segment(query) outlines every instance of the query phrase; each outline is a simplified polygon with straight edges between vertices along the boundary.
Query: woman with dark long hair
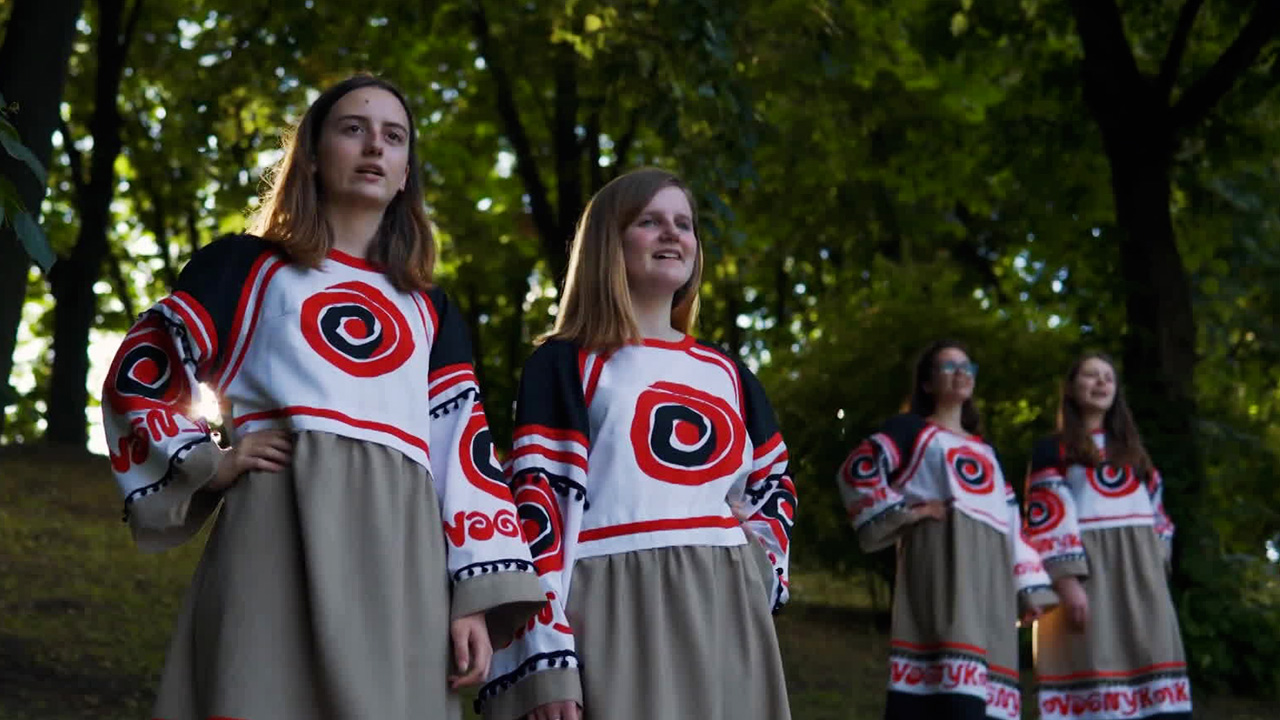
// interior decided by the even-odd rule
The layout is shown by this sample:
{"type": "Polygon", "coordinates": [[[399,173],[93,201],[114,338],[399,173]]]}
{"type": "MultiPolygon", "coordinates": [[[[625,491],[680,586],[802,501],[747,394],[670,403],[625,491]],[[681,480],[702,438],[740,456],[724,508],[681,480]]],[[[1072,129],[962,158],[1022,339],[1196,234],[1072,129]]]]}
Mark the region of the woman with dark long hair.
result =
{"type": "Polygon", "coordinates": [[[1091,353],[1074,362],[1062,385],[1057,434],[1035,442],[1028,481],[1026,519],[1028,537],[1040,554],[1061,600],[1060,607],[1037,621],[1035,632],[1041,718],[1190,718],[1190,690],[1180,632],[1165,576],[1174,528],[1163,508],[1163,482],[1145,450],[1112,362],[1105,354],[1091,353]]]}
{"type": "Polygon", "coordinates": [[[1019,507],[994,449],[980,437],[980,417],[973,400],[977,368],[962,343],[940,340],[924,350],[914,367],[908,412],[892,418],[855,448],[839,471],[837,482],[862,548],[868,553],[897,544],[898,562],[892,614],[889,686],[885,717],[890,720],[932,718],[1017,720],[1020,712],[1016,623],[1020,617],[1033,617],[1055,602],[1048,580],[1032,548],[1022,539],[1019,507]]]}
{"type": "Polygon", "coordinates": [[[394,85],[360,74],[321,92],[292,134],[250,235],[222,237],[196,252],[170,294],[141,316],[115,357],[103,393],[104,425],[128,520],[141,549],[160,550],[186,542],[221,507],[175,628],[152,717],[168,720],[316,718],[458,718],[457,687],[484,680],[493,649],[545,603],[489,436],[460,312],[431,280],[436,252],[418,178],[414,124],[407,102],[394,85]],[[230,450],[218,449],[206,421],[193,413],[201,382],[210,384],[229,410],[230,450]]]}

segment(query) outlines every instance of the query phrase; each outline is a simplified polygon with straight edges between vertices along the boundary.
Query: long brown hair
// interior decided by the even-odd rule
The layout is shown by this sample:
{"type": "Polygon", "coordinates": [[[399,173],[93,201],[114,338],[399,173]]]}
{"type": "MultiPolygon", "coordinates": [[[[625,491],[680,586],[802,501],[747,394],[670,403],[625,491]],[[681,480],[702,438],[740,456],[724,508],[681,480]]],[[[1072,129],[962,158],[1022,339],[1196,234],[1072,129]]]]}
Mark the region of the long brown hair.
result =
{"type": "Polygon", "coordinates": [[[1115,391],[1113,403],[1104,416],[1102,426],[1106,436],[1106,459],[1114,464],[1131,466],[1140,477],[1146,477],[1152,469],[1152,464],[1125,398],[1116,365],[1108,355],[1100,352],[1091,352],[1083,355],[1071,366],[1062,384],[1057,424],[1062,439],[1064,463],[1096,466],[1104,460],[1093,441],[1089,430],[1086,426],[1080,406],[1074,395],[1074,382],[1087,360],[1097,359],[1109,364],[1115,376],[1115,391]]]}
{"type": "MultiPolygon", "coordinates": [[[[936,411],[936,398],[923,386],[931,381],[936,365],[936,358],[941,351],[947,349],[957,349],[963,352],[972,360],[972,354],[963,343],[953,340],[940,340],[934,342],[922,351],[914,365],[912,389],[909,398],[908,411],[921,417],[928,417],[936,411]]],[[[965,431],[978,436],[982,428],[981,417],[972,396],[963,402],[961,409],[961,424],[965,431]]]]}
{"type": "Polygon", "coordinates": [[[266,175],[272,180],[251,220],[249,232],[280,245],[293,261],[311,267],[318,267],[334,243],[332,230],[321,212],[323,193],[316,167],[316,159],[324,123],[333,106],[348,93],[364,87],[380,88],[393,94],[402,105],[408,119],[408,176],[404,190],[396,194],[385,210],[376,237],[370,245],[366,259],[383,270],[395,287],[401,291],[424,290],[431,288],[436,252],[434,237],[426,214],[416,149],[416,130],[413,115],[403,94],[390,82],[368,74],[357,74],[327,89],[311,104],[298,125],[285,139],[283,157],[266,175]]]}
{"type": "Polygon", "coordinates": [[[623,249],[623,234],[658,192],[668,187],[677,187],[683,191],[691,208],[694,233],[698,240],[694,267],[689,279],[674,295],[671,317],[672,327],[688,334],[695,324],[699,305],[698,293],[703,267],[703,255],[694,196],[685,183],[675,174],[656,168],[643,168],[622,175],[605,185],[589,202],[578,224],[572,246],[562,299],[554,328],[546,337],[565,340],[587,349],[608,351],[643,339],[630,300],[623,249]]]}

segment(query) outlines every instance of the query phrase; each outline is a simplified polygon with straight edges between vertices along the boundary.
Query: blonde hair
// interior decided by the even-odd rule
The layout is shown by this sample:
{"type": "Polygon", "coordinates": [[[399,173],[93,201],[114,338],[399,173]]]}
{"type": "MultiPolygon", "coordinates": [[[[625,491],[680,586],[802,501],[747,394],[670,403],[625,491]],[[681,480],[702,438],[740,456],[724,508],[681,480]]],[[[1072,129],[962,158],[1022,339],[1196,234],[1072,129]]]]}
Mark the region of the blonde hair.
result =
{"type": "Polygon", "coordinates": [[[402,93],[387,81],[368,74],[357,74],[323,92],[310,106],[296,129],[287,137],[282,158],[270,171],[271,185],[250,221],[249,232],[280,245],[293,261],[313,268],[319,265],[333,245],[332,231],[321,212],[322,191],[314,166],[323,125],[334,105],[349,92],[366,87],[376,87],[392,93],[401,103],[408,119],[408,178],[404,189],[395,196],[385,210],[379,229],[365,259],[381,268],[395,287],[403,292],[431,289],[436,252],[434,238],[426,212],[415,147],[416,131],[412,113],[402,93]]]}
{"type": "Polygon", "coordinates": [[[687,185],[676,175],[657,168],[643,168],[622,175],[607,184],[592,197],[578,223],[573,241],[563,295],[553,330],[539,340],[554,339],[566,340],[589,350],[611,351],[630,343],[638,343],[643,339],[633,309],[627,280],[623,248],[624,231],[660,191],[668,187],[677,187],[683,191],[691,208],[694,233],[698,239],[694,268],[688,281],[675,293],[671,314],[671,325],[683,333],[690,333],[697,319],[703,258],[695,200],[687,185]]]}

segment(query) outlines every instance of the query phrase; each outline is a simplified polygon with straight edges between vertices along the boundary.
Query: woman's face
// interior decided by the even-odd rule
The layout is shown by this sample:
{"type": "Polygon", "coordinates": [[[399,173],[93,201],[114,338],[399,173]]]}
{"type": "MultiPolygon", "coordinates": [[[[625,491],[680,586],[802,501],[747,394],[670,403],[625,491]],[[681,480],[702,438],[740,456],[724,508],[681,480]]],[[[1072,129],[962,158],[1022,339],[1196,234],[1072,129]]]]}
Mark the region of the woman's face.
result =
{"type": "Polygon", "coordinates": [[[1072,383],[1071,390],[1072,396],[1084,413],[1105,413],[1112,407],[1116,394],[1116,382],[1114,368],[1106,361],[1100,358],[1088,358],[1081,366],[1072,383]]]}
{"type": "Polygon", "coordinates": [[[409,121],[405,109],[393,93],[378,87],[362,87],[347,93],[333,105],[321,128],[316,160],[323,201],[336,206],[385,208],[406,185],[409,171],[409,121]]]}
{"type": "Polygon", "coordinates": [[[692,276],[697,256],[697,239],[694,232],[693,211],[684,190],[674,186],[668,186],[658,192],[623,233],[623,253],[628,285],[634,297],[656,297],[675,294],[692,276]]]}
{"type": "Polygon", "coordinates": [[[964,350],[950,346],[937,352],[934,357],[932,374],[924,389],[933,395],[938,405],[950,405],[959,404],[972,398],[976,381],[977,365],[971,362],[964,350]]]}

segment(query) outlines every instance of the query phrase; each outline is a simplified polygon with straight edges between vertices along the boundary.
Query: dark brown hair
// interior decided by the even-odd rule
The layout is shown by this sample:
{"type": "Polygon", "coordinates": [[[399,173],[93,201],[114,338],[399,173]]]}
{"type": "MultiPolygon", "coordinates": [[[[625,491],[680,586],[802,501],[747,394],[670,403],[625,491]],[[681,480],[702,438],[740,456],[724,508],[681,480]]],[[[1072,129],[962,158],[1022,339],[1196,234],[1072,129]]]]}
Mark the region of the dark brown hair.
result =
{"type": "MultiPolygon", "coordinates": [[[[939,340],[928,346],[919,356],[914,367],[912,386],[907,411],[922,417],[928,417],[936,411],[936,398],[925,389],[925,384],[930,382],[935,369],[937,356],[942,350],[954,348],[962,351],[972,360],[972,355],[963,343],[953,340],[939,340]]],[[[971,396],[963,402],[961,410],[961,424],[965,431],[978,436],[981,430],[981,417],[971,396]]]]}
{"type": "Polygon", "coordinates": [[[1104,416],[1102,426],[1106,436],[1106,459],[1114,464],[1131,466],[1140,477],[1147,477],[1153,467],[1125,398],[1116,365],[1108,355],[1098,352],[1091,352],[1083,355],[1071,366],[1062,384],[1057,422],[1063,448],[1063,458],[1066,465],[1077,464],[1096,466],[1104,460],[1093,441],[1089,430],[1085,425],[1083,414],[1073,392],[1075,380],[1086,362],[1091,359],[1098,359],[1108,364],[1115,375],[1115,391],[1113,403],[1104,416]]]}
{"type": "Polygon", "coordinates": [[[608,183],[592,197],[578,223],[574,239],[561,303],[554,328],[546,337],[566,340],[593,350],[609,351],[642,339],[630,300],[623,250],[623,238],[627,228],[659,192],[668,187],[681,188],[689,203],[697,246],[694,268],[688,281],[674,294],[671,316],[672,327],[690,334],[697,317],[703,257],[695,200],[688,186],[675,174],[656,168],[642,168],[622,175],[608,183]]]}
{"type": "Polygon", "coordinates": [[[323,126],[331,109],[342,97],[355,90],[368,87],[380,88],[394,95],[402,105],[408,119],[408,176],[404,190],[396,194],[386,209],[374,240],[370,245],[366,259],[383,270],[393,284],[401,291],[424,290],[431,288],[436,251],[433,234],[426,213],[418,166],[415,122],[404,95],[389,82],[368,74],[357,74],[327,89],[311,104],[298,125],[285,139],[283,157],[268,173],[271,183],[250,223],[250,232],[280,245],[293,261],[317,268],[334,243],[332,231],[321,212],[323,192],[315,165],[323,126]]]}

